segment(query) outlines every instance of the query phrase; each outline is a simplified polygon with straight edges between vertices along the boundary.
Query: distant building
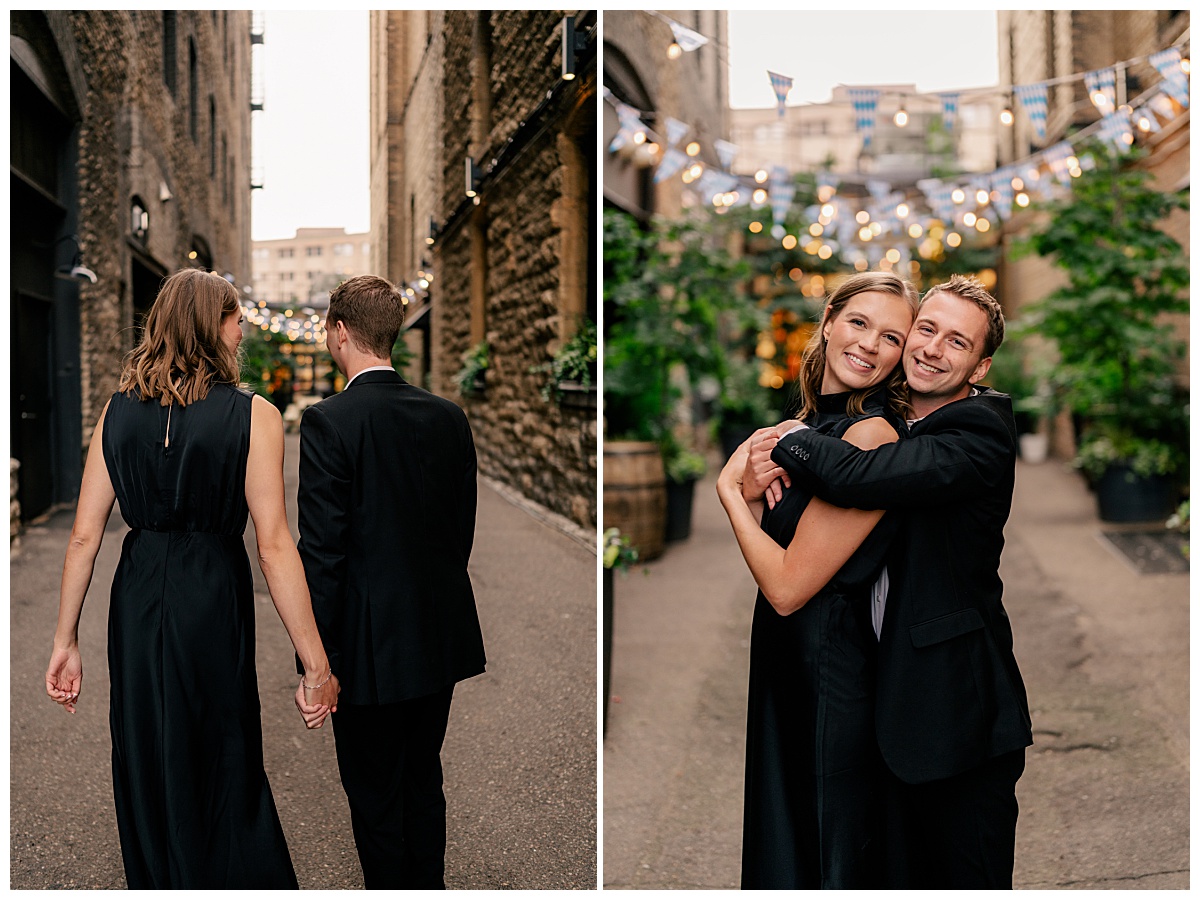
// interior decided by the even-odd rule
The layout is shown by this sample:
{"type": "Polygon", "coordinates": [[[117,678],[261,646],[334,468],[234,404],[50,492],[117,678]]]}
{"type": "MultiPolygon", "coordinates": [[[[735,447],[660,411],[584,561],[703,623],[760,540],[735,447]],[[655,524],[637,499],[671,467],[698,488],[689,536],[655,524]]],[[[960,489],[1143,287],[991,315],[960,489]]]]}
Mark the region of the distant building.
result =
{"type": "Polygon", "coordinates": [[[356,275],[371,274],[371,233],[347,233],[344,228],[299,228],[293,237],[252,242],[251,261],[251,291],[246,299],[252,303],[267,303],[272,309],[305,308],[318,311],[328,309],[328,295],[340,282],[356,275]]]}
{"type": "Polygon", "coordinates": [[[880,91],[873,137],[867,146],[855,125],[856,116],[847,86],[835,86],[829,103],[787,106],[781,118],[775,109],[730,109],[730,139],[739,148],[733,169],[740,174],[748,174],[780,164],[791,173],[816,171],[825,167],[845,180],[876,178],[908,186],[941,170],[961,172],[990,172],[996,167],[996,146],[1001,97],[989,92],[961,92],[954,129],[942,131],[942,103],[936,94],[918,94],[915,85],[863,85],[880,91]],[[899,126],[893,118],[903,108],[908,115],[907,125],[899,126]]]}
{"type": "Polygon", "coordinates": [[[117,384],[122,358],[133,346],[142,316],[148,311],[165,276],[186,266],[202,266],[224,274],[240,287],[249,283],[251,61],[252,19],[248,11],[14,11],[10,13],[11,407],[11,454],[20,462],[18,496],[24,520],[77,497],[83,457],[99,414],[117,384]]]}
{"type": "Polygon", "coordinates": [[[461,403],[471,420],[482,473],[509,485],[536,503],[589,529],[596,523],[596,401],[582,408],[543,399],[544,366],[586,320],[594,320],[598,283],[594,197],[596,178],[596,11],[390,11],[371,12],[371,222],[373,270],[414,293],[404,337],[419,360],[409,378],[461,403]],[[488,362],[484,390],[461,393],[456,379],[465,355],[486,341],[488,362]],[[572,48],[564,62],[566,40],[572,48]]]}

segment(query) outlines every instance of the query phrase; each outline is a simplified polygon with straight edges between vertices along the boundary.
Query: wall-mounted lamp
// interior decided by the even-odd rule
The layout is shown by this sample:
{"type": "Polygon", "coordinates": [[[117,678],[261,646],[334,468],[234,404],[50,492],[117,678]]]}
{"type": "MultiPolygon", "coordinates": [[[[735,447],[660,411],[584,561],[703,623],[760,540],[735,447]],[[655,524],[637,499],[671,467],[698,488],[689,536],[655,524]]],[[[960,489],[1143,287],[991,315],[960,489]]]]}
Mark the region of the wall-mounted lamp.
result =
{"type": "Polygon", "coordinates": [[[468,156],[465,161],[465,193],[468,198],[476,198],[480,173],[472,158],[468,156]]]}
{"type": "Polygon", "coordinates": [[[95,284],[98,280],[96,274],[89,268],[82,264],[81,250],[78,236],[70,233],[47,245],[35,245],[53,248],[68,240],[74,242],[76,248],[71,263],[57,266],[54,273],[55,277],[65,280],[83,283],[90,283],[95,284]]]}
{"type": "Polygon", "coordinates": [[[571,16],[563,17],[562,48],[562,72],[561,77],[565,80],[573,80],[576,76],[576,54],[587,47],[587,37],[586,33],[577,32],[575,28],[575,18],[571,16]]]}

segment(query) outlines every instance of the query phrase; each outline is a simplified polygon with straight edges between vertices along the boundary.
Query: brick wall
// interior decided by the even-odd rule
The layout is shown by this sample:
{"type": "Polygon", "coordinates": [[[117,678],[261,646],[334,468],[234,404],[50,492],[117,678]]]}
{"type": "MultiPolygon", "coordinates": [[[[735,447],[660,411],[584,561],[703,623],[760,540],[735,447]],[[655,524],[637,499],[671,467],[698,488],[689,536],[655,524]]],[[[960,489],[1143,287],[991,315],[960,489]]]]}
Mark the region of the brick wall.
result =
{"type": "MultiPolygon", "coordinates": [[[[384,88],[380,71],[376,102],[398,108],[409,127],[391,132],[388,141],[390,184],[373,192],[373,210],[386,203],[391,233],[388,277],[397,282],[409,274],[403,270],[421,256],[429,214],[446,230],[428,251],[434,267],[431,389],[462,404],[472,422],[482,472],[508,484],[538,504],[585,527],[595,527],[596,453],[595,409],[563,408],[539,396],[545,376],[528,370],[550,360],[550,353],[575,327],[575,317],[566,311],[578,309],[578,261],[563,249],[581,215],[593,223],[595,204],[564,203],[564,166],[581,167],[570,142],[594,139],[595,77],[586,74],[569,86],[560,77],[563,15],[571,12],[506,11],[488,13],[479,21],[475,11],[448,11],[425,18],[427,13],[389,12],[388,67],[402,65],[409,76],[384,88]],[[486,337],[491,349],[485,396],[461,397],[454,381],[464,352],[473,344],[473,331],[486,337]],[[484,171],[501,159],[474,206],[464,195],[464,161],[470,154],[484,171]],[[479,24],[491,50],[485,85],[474,79],[472,58],[479,24]],[[480,114],[480,90],[490,99],[491,121],[484,142],[473,142],[473,117],[480,114]],[[555,92],[542,117],[546,127],[535,134],[521,128],[550,91],[555,92]],[[427,28],[427,46],[412,37],[427,28]],[[512,138],[521,151],[504,150],[512,138]]],[[[595,23],[595,13],[580,14],[581,29],[595,23]]]]}

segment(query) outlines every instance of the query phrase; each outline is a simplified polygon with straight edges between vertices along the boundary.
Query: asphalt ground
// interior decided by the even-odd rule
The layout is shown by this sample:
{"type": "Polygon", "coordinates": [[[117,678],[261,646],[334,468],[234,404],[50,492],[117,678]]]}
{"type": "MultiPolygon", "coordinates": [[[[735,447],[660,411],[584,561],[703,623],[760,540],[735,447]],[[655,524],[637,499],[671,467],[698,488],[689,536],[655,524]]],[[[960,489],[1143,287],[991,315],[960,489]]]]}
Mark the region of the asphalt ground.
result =
{"type": "MultiPolygon", "coordinates": [[[[1001,570],[1018,659],[1030,697],[1035,739],[1020,783],[1014,886],[1029,889],[1168,889],[1189,887],[1189,578],[1185,575],[1140,575],[1101,538],[1094,500],[1078,475],[1057,460],[1038,465],[1020,464],[1001,570]]],[[[755,589],[720,507],[711,476],[697,485],[692,537],[669,547],[660,559],[617,576],[615,585],[612,684],[604,751],[604,887],[736,889],[739,877],[749,635],[755,589]]]]}
{"type": "MultiPolygon", "coordinates": [[[[487,672],[456,687],[443,757],[448,814],[447,887],[474,889],[587,889],[596,887],[596,555],[583,542],[506,499],[506,493],[481,483],[476,539],[470,565],[487,651],[487,672]]],[[[10,888],[124,888],[125,884],[112,800],[106,648],[108,594],[126,527],[114,509],[79,626],[85,678],[76,716],[67,715],[44,695],[44,675],[57,613],[58,589],[72,515],[67,511],[27,529],[10,564],[10,888]]],[[[254,563],[258,678],[262,709],[265,764],[301,889],[362,888],[362,879],[336,763],[332,728],[306,731],[292,701],[296,682],[293,651],[254,563]]],[[[294,533],[299,438],[286,437],[285,492],[294,533]]],[[[245,540],[255,560],[252,524],[245,540]]]]}

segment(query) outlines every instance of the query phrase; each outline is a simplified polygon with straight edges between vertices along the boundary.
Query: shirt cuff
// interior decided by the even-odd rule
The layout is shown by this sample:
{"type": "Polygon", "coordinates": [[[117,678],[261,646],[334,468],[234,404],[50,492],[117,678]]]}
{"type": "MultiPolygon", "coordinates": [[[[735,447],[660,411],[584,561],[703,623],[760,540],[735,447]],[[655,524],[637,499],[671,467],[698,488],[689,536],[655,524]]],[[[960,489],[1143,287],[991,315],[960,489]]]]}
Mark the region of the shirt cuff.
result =
{"type": "Polygon", "coordinates": [[[783,436],[784,437],[793,433],[800,430],[810,428],[807,424],[801,422],[795,426],[787,431],[783,436]]]}

